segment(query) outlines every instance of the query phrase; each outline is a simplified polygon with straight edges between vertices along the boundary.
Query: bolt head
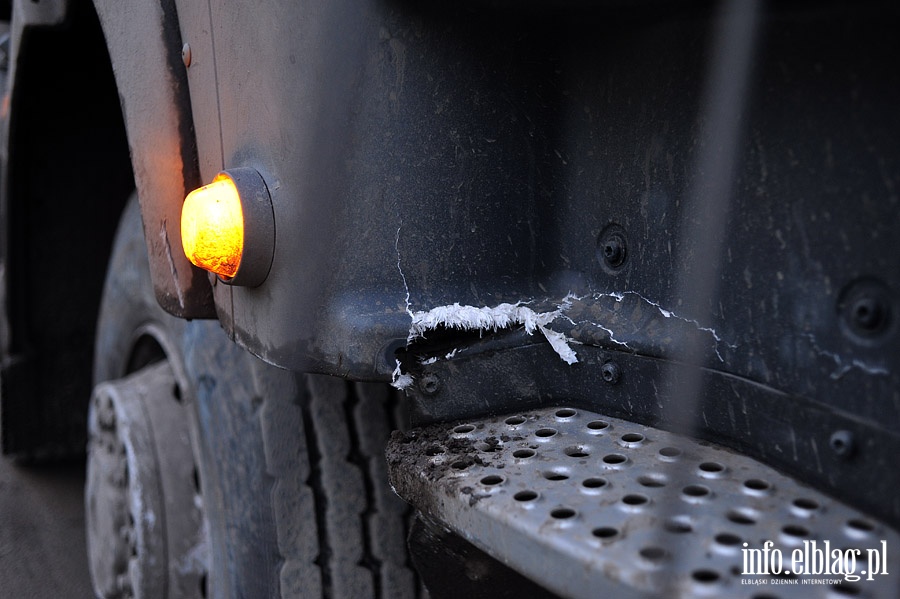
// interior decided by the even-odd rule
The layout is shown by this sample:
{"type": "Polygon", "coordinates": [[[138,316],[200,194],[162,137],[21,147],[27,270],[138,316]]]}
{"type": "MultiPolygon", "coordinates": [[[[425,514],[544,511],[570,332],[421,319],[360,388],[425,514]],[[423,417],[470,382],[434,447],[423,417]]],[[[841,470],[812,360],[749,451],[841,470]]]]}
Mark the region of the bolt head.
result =
{"type": "Polygon", "coordinates": [[[116,418],[115,409],[113,405],[112,398],[105,394],[97,398],[95,405],[98,423],[103,430],[114,430],[116,427],[116,418]]]}
{"type": "Polygon", "coordinates": [[[441,383],[440,378],[436,375],[432,373],[425,373],[419,381],[419,387],[422,392],[427,395],[434,395],[439,391],[441,383]]]}
{"type": "Polygon", "coordinates": [[[614,362],[605,362],[601,367],[601,376],[606,383],[613,385],[619,382],[621,375],[621,371],[618,365],[614,362]]]}
{"type": "Polygon", "coordinates": [[[188,43],[184,43],[182,50],[182,59],[185,67],[190,67],[192,59],[191,49],[188,43]]]}
{"type": "Polygon", "coordinates": [[[612,267],[616,267],[622,264],[624,261],[625,248],[620,239],[615,237],[610,239],[604,244],[603,251],[604,257],[607,263],[612,267]]]}
{"type": "Polygon", "coordinates": [[[608,274],[616,274],[621,271],[625,265],[628,258],[628,246],[625,232],[623,228],[616,224],[610,224],[601,233],[597,241],[596,255],[601,266],[608,274]]]}

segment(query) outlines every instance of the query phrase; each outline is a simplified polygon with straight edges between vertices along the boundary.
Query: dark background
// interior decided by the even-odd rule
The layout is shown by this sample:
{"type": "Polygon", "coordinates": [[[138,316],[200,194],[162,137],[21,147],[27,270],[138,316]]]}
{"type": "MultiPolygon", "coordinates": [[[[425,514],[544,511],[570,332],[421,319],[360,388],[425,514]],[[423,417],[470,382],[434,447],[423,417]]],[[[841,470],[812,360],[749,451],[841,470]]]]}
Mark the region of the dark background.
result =
{"type": "Polygon", "coordinates": [[[84,465],[80,463],[46,466],[21,466],[6,458],[0,458],[0,597],[25,599],[60,598],[87,598],[93,596],[89,576],[85,542],[83,499],[84,465]]]}

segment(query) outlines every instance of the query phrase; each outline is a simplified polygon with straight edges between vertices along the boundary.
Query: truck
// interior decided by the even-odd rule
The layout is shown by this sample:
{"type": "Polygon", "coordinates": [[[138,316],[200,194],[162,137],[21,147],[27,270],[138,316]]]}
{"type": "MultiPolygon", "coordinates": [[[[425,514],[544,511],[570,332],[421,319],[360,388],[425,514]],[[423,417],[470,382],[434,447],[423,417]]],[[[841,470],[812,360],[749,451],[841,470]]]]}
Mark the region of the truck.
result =
{"type": "Polygon", "coordinates": [[[249,3],[226,0],[12,0],[0,8],[10,27],[0,47],[6,80],[0,110],[0,436],[3,454],[26,462],[85,456],[88,557],[97,598],[263,597],[387,598],[454,597],[896,597],[900,588],[900,468],[900,94],[900,14],[893,2],[530,0],[304,0],[249,3]]]}

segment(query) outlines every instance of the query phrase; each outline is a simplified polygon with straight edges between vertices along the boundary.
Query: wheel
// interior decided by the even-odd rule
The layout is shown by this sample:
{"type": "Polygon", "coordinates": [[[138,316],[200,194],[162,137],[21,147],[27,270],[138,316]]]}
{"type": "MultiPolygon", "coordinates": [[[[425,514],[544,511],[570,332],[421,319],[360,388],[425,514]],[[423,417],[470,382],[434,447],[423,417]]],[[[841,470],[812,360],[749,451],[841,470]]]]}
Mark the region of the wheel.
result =
{"type": "Polygon", "coordinates": [[[89,457],[86,484],[86,526],[88,534],[91,574],[98,596],[108,598],[128,596],[163,597],[168,589],[178,589],[171,596],[196,596],[206,574],[205,551],[201,506],[195,486],[182,483],[193,479],[193,459],[189,430],[176,390],[177,386],[171,367],[164,360],[125,378],[96,385],[89,409],[89,457]]]}
{"type": "Polygon", "coordinates": [[[389,488],[383,451],[390,430],[396,427],[399,397],[386,386],[350,383],[330,377],[300,375],[269,366],[231,343],[216,322],[186,322],[167,316],[158,306],[153,295],[137,203],[133,198],[123,215],[112,254],[99,317],[95,355],[95,388],[91,404],[86,499],[89,557],[97,597],[254,597],[413,598],[423,594],[408,561],[405,540],[411,511],[389,488]]]}

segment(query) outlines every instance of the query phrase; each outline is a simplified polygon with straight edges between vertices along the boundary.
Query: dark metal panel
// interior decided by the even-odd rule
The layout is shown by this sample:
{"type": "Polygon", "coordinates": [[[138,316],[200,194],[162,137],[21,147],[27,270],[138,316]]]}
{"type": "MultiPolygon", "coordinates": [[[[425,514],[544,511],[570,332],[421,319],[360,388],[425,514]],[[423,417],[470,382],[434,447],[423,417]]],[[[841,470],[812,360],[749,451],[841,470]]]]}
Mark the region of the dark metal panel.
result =
{"type": "MultiPolygon", "coordinates": [[[[236,289],[218,305],[237,341],[277,365],[363,378],[389,378],[396,348],[405,346],[413,313],[447,305],[491,306],[520,301],[554,310],[572,293],[554,329],[586,346],[574,350],[592,357],[598,350],[656,362],[640,393],[627,393],[603,404],[604,409],[717,438],[896,520],[898,508],[887,499],[895,480],[877,477],[877,469],[846,470],[838,483],[815,455],[840,430],[853,432],[873,463],[884,464],[900,427],[900,338],[898,334],[900,133],[900,53],[897,10],[887,3],[761,4],[757,35],[741,87],[746,106],[716,115],[714,87],[723,19],[714,5],[682,7],[657,14],[637,11],[514,12],[445,5],[427,8],[405,2],[312,2],[259,8],[212,2],[225,167],[253,166],[272,190],[277,245],[269,279],[257,289],[236,289]],[[733,177],[718,161],[724,129],[733,131],[733,177]],[[704,194],[726,210],[718,220],[692,200],[704,194]],[[762,420],[742,429],[737,415],[747,412],[762,420]]],[[[445,374],[453,405],[441,403],[427,417],[440,419],[513,405],[523,397],[551,401],[553,389],[582,389],[603,374],[564,364],[549,348],[535,361],[503,361],[505,347],[484,351],[478,377],[447,361],[445,374]]],[[[404,359],[410,372],[415,361],[477,343],[482,332],[431,331],[404,359]]]]}
{"type": "Polygon", "coordinates": [[[213,5],[214,30],[227,45],[216,48],[226,166],[250,165],[267,177],[276,216],[276,253],[269,279],[261,288],[233,290],[236,339],[267,359],[289,367],[321,369],[362,377],[385,376],[394,366],[384,356],[394,340],[405,338],[407,325],[404,278],[398,264],[407,272],[417,308],[451,301],[490,302],[505,294],[520,297],[537,289],[533,280],[540,269],[537,248],[543,197],[530,164],[550,150],[540,131],[534,148],[535,123],[554,111],[537,95],[520,98],[516,90],[542,86],[555,65],[546,54],[557,42],[532,35],[515,42],[522,29],[496,14],[474,27],[463,14],[415,14],[408,5],[332,3],[268,7],[264,12],[237,5],[213,5]],[[529,62],[529,69],[506,69],[520,58],[529,62]]]}
{"type": "Polygon", "coordinates": [[[847,336],[838,306],[857,280],[877,275],[888,298],[894,298],[896,202],[893,133],[898,127],[894,39],[878,6],[785,9],[764,15],[737,160],[735,196],[724,230],[720,296],[713,304],[680,306],[675,273],[691,273],[703,259],[696,239],[685,237],[684,222],[703,222],[703,215],[684,213],[685,196],[704,181],[697,165],[705,116],[700,96],[715,50],[710,46],[715,18],[700,8],[673,11],[655,19],[629,12],[515,13],[443,8],[426,11],[401,3],[311,3],[257,8],[213,2],[225,166],[253,165],[268,179],[276,215],[276,257],[268,280],[260,289],[233,289],[234,332],[238,341],[274,363],[367,377],[388,375],[392,363],[381,354],[407,336],[408,312],[457,302],[478,306],[576,293],[628,291],[709,328],[726,340],[722,357],[743,375],[805,394],[852,379],[867,367],[875,380],[897,342],[892,331],[847,336]],[[629,241],[629,260],[612,273],[597,260],[597,242],[611,222],[621,226],[629,241]]]}

